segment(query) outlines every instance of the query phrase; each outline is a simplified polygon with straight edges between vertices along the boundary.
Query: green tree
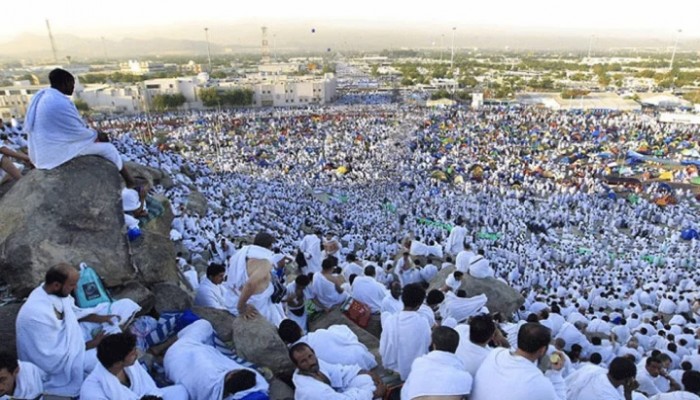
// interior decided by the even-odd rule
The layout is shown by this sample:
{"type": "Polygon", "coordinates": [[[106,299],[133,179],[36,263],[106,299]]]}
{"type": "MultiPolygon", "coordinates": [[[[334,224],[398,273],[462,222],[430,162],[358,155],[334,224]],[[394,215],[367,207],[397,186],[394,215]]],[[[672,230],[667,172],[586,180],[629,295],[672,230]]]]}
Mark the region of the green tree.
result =
{"type": "Polygon", "coordinates": [[[203,88],[199,90],[199,96],[203,103],[207,107],[214,107],[222,104],[222,102],[217,89],[212,87],[213,88],[203,88]]]}
{"type": "Polygon", "coordinates": [[[700,103],[700,91],[693,91],[695,92],[690,92],[683,95],[684,99],[693,103],[696,104],[700,103]]]}
{"type": "Polygon", "coordinates": [[[165,111],[169,110],[176,109],[186,103],[186,98],[181,94],[156,94],[152,100],[152,104],[155,110],[160,111],[165,111]]]}
{"type": "Polygon", "coordinates": [[[377,64],[372,64],[371,66],[371,70],[370,72],[371,76],[376,77],[380,76],[379,75],[378,68],[379,70],[379,65],[377,64]]]}
{"type": "Polygon", "coordinates": [[[590,93],[591,92],[587,90],[577,89],[564,89],[561,93],[561,97],[564,99],[571,99],[581,97],[586,95],[590,93]]]}
{"type": "Polygon", "coordinates": [[[88,112],[90,109],[88,105],[84,100],[80,99],[75,99],[74,102],[75,105],[78,110],[82,112],[88,112]]]}

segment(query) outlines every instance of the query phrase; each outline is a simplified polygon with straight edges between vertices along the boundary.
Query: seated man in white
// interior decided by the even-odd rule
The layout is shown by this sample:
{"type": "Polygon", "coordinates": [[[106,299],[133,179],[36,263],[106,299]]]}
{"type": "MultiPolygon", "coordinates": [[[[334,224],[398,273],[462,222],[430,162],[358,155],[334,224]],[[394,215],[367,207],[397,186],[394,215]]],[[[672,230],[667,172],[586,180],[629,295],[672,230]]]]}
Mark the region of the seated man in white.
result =
{"type": "Polygon", "coordinates": [[[472,317],[469,321],[469,325],[459,325],[456,330],[461,333],[459,346],[456,351],[456,354],[464,364],[466,370],[474,377],[476,373],[484,360],[493,349],[487,345],[493,338],[497,331],[496,326],[491,316],[487,314],[482,314],[472,317]],[[465,326],[467,329],[460,329],[465,326]]]}
{"type": "Polygon", "coordinates": [[[392,281],[389,285],[389,295],[384,298],[381,305],[381,312],[382,314],[386,312],[391,313],[397,313],[401,311],[404,307],[401,298],[402,293],[403,289],[401,283],[398,281],[392,281]]]}
{"type": "Polygon", "coordinates": [[[278,332],[282,340],[289,346],[302,342],[309,344],[315,351],[318,358],[331,364],[356,365],[365,370],[370,370],[376,367],[377,363],[375,358],[365,345],[360,342],[355,334],[346,325],[333,325],[325,329],[318,329],[303,336],[301,329],[296,322],[288,319],[283,321],[280,325],[278,332]]]}
{"type": "Polygon", "coordinates": [[[47,374],[47,380],[44,384],[44,389],[47,394],[70,397],[78,396],[85,374],[91,372],[97,362],[95,348],[105,336],[104,327],[110,326],[110,333],[119,332],[119,326],[114,323],[115,315],[99,315],[92,313],[92,309],[81,309],[75,306],[74,298],[69,294],[76,288],[79,278],[79,272],[71,265],[62,263],[50,268],[46,274],[44,284],[34,289],[18,313],[16,325],[18,355],[21,360],[33,363],[47,374]],[[101,330],[91,339],[86,342],[81,322],[89,323],[101,330]]]}
{"type": "Polygon", "coordinates": [[[44,392],[43,387],[43,383],[46,378],[45,373],[33,364],[28,362],[20,361],[13,355],[6,353],[0,353],[0,400],[21,399],[40,399],[44,392]]]}
{"type": "Polygon", "coordinates": [[[25,119],[24,130],[28,135],[28,145],[29,156],[33,164],[39,169],[53,169],[79,156],[96,155],[107,159],[115,165],[123,177],[128,186],[133,186],[134,182],[123,163],[121,156],[112,144],[99,142],[97,132],[87,127],[80,115],[75,105],[68,97],[74,93],[75,79],[71,73],[59,68],[50,71],[49,78],[51,87],[41,90],[34,95],[28,107],[25,119]]]}
{"type": "Polygon", "coordinates": [[[466,297],[466,291],[460,289],[455,292],[446,292],[444,300],[440,307],[440,312],[443,318],[453,318],[458,322],[462,322],[475,315],[489,312],[485,306],[488,300],[485,294],[480,294],[471,298],[466,297]]]}
{"type": "Polygon", "coordinates": [[[370,400],[383,397],[385,388],[381,381],[374,375],[366,371],[361,370],[358,365],[344,365],[327,363],[317,358],[312,348],[307,343],[298,343],[290,348],[289,353],[290,358],[297,368],[292,378],[295,388],[295,400],[370,400]]]}
{"type": "Polygon", "coordinates": [[[636,367],[633,361],[626,357],[619,357],[612,360],[607,371],[605,369],[593,370],[589,373],[582,376],[577,376],[580,370],[575,372],[566,379],[567,387],[567,400],[619,400],[632,399],[633,391],[636,386],[635,379],[636,371],[636,367]]]}
{"type": "Polygon", "coordinates": [[[374,266],[371,265],[364,268],[364,276],[357,276],[352,285],[353,298],[358,301],[368,306],[373,314],[377,314],[381,312],[381,307],[383,299],[387,295],[387,291],[383,285],[375,280],[376,271],[374,266]]]}
{"type": "Polygon", "coordinates": [[[188,400],[188,392],[183,386],[177,385],[162,388],[158,388],[148,372],[137,362],[138,354],[136,346],[136,337],[129,333],[121,333],[108,336],[101,342],[97,349],[97,355],[99,362],[95,368],[85,380],[80,391],[80,398],[95,400],[110,400],[114,399],[127,400],[138,400],[145,396],[153,396],[166,400],[188,400]]]}
{"type": "Polygon", "coordinates": [[[512,352],[508,349],[496,349],[490,352],[480,366],[474,378],[474,385],[470,400],[566,400],[566,387],[560,372],[564,363],[560,353],[554,353],[559,356],[559,360],[551,364],[551,369],[545,374],[538,368],[536,362],[547,353],[549,344],[551,340],[551,330],[538,323],[526,323],[520,327],[517,337],[517,350],[512,352]]]}
{"type": "Polygon", "coordinates": [[[685,371],[681,379],[683,386],[683,390],[659,394],[650,398],[650,400],[700,400],[700,372],[693,370],[685,371]]]}
{"type": "Polygon", "coordinates": [[[410,373],[401,391],[401,399],[410,400],[421,400],[425,399],[438,400],[460,400],[471,392],[472,382],[472,376],[466,371],[462,362],[455,354],[460,340],[457,332],[450,327],[439,326],[433,330],[432,335],[431,352],[418,358],[413,362],[410,373]]]}
{"type": "Polygon", "coordinates": [[[206,307],[224,310],[228,310],[232,307],[228,307],[226,303],[225,289],[222,285],[226,271],[223,265],[217,264],[212,264],[207,267],[206,276],[200,283],[197,289],[194,300],[194,304],[198,306],[206,307]]]}
{"type": "Polygon", "coordinates": [[[426,296],[425,290],[418,284],[407,285],[403,290],[402,299],[404,306],[403,311],[396,313],[382,313],[382,331],[380,339],[380,352],[384,368],[398,372],[403,380],[407,379],[413,360],[429,352],[431,327],[426,318],[418,312],[426,296]]]}
{"type": "Polygon", "coordinates": [[[321,310],[327,310],[342,305],[348,297],[347,293],[342,289],[342,277],[333,273],[338,264],[337,258],[332,256],[327,258],[321,263],[322,271],[314,273],[311,285],[311,291],[313,295],[313,301],[321,310]]]}
{"type": "Polygon", "coordinates": [[[484,257],[484,250],[479,248],[477,255],[472,258],[470,262],[469,269],[469,274],[476,278],[493,278],[495,274],[493,269],[489,265],[489,260],[484,257]]]}
{"type": "Polygon", "coordinates": [[[164,366],[167,377],[173,382],[185,387],[191,400],[209,400],[214,399],[237,400],[255,392],[268,393],[269,385],[262,376],[254,370],[243,367],[217,350],[213,345],[213,338],[214,332],[210,323],[204,320],[198,320],[188,326],[178,333],[178,338],[175,342],[167,351],[164,358],[164,366]]]}
{"type": "Polygon", "coordinates": [[[311,281],[308,275],[301,274],[296,277],[294,281],[287,285],[286,310],[286,314],[288,318],[297,323],[304,333],[307,331],[307,322],[308,316],[306,310],[306,298],[311,297],[310,285],[311,281]]]}
{"type": "Polygon", "coordinates": [[[457,254],[455,262],[456,268],[459,272],[468,273],[469,267],[471,263],[472,258],[477,255],[471,250],[471,245],[467,244],[464,249],[457,254]]]}

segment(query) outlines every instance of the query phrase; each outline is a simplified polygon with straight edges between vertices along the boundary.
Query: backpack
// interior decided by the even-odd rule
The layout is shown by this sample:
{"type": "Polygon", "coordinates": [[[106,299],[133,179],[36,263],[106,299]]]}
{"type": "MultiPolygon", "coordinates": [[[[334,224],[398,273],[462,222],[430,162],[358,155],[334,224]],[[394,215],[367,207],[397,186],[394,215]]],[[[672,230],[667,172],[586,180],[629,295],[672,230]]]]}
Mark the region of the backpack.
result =
{"type": "Polygon", "coordinates": [[[91,308],[103,303],[111,303],[112,300],[105,288],[101,279],[95,270],[86,264],[81,262],[80,267],[80,276],[75,291],[75,297],[78,308],[91,308]]]}
{"type": "Polygon", "coordinates": [[[366,328],[369,324],[371,316],[371,309],[365,304],[353,299],[349,299],[352,300],[343,305],[342,309],[347,317],[352,321],[362,328],[366,328]]]}

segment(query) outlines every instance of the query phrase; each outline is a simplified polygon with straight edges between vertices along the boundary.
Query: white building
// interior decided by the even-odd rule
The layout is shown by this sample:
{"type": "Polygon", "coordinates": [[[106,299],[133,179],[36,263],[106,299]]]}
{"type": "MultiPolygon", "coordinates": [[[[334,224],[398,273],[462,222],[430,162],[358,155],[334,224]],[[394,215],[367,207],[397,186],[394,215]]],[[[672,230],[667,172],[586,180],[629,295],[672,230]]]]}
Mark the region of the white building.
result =
{"type": "Polygon", "coordinates": [[[159,63],[148,61],[129,60],[125,63],[121,63],[120,68],[122,72],[129,73],[136,75],[141,75],[151,73],[164,72],[166,69],[164,63],[159,63]]]}
{"type": "Polygon", "coordinates": [[[30,85],[28,81],[21,81],[16,85],[4,87],[0,87],[0,118],[9,120],[10,116],[24,116],[33,94],[46,87],[42,85],[30,85]]]}
{"type": "Polygon", "coordinates": [[[323,77],[307,76],[296,76],[292,77],[282,76],[276,76],[271,79],[258,75],[251,75],[244,79],[232,82],[222,82],[218,84],[218,88],[247,88],[252,90],[254,94],[254,105],[260,107],[270,107],[303,106],[311,104],[327,104],[335,100],[337,81],[334,74],[327,73],[323,77]]]}
{"type": "Polygon", "coordinates": [[[116,87],[105,84],[99,84],[95,85],[87,85],[80,91],[76,90],[75,96],[85,102],[91,110],[103,112],[132,113],[137,113],[143,110],[143,100],[141,92],[136,85],[131,85],[123,87],[116,87]]]}

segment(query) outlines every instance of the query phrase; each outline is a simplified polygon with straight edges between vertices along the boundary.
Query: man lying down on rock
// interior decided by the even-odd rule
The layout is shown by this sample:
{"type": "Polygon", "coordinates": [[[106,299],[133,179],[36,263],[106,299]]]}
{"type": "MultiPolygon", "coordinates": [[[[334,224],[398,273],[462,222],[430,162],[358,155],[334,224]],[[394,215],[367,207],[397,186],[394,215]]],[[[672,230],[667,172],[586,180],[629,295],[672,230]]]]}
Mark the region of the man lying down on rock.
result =
{"type": "Polygon", "coordinates": [[[213,346],[214,329],[208,321],[198,320],[179,332],[176,340],[167,351],[164,358],[164,364],[166,375],[174,383],[185,387],[191,400],[236,400],[244,398],[254,400],[267,400],[269,385],[261,374],[252,369],[246,368],[224,355],[213,346]]]}

